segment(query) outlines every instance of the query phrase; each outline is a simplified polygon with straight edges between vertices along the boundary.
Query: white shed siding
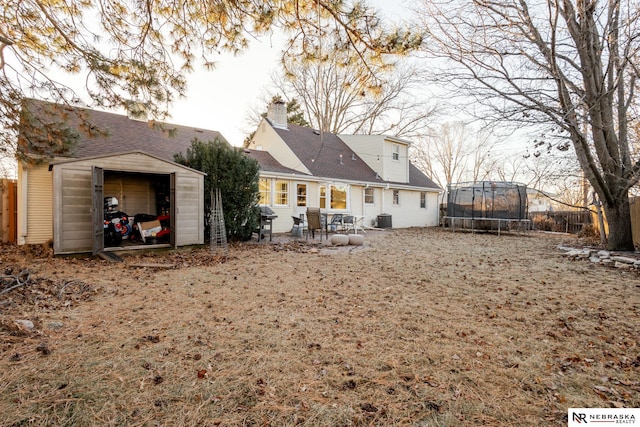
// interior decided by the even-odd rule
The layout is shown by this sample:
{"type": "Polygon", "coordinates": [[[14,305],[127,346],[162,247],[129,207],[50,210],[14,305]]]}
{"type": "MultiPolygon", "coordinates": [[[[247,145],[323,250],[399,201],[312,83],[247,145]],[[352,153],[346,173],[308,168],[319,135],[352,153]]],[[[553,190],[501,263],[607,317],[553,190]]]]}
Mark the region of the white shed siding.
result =
{"type": "Polygon", "coordinates": [[[181,174],[176,176],[176,245],[179,246],[197,243],[201,244],[204,243],[204,225],[201,219],[204,211],[202,194],[204,190],[202,176],[190,176],[181,174]]]}

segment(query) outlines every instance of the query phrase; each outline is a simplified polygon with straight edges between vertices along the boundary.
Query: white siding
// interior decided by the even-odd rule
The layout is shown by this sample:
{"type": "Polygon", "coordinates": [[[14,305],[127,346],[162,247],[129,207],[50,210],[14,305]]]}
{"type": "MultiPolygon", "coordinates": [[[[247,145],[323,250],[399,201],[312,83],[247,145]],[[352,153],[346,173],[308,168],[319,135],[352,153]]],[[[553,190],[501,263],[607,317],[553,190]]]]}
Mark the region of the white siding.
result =
{"type": "MultiPolygon", "coordinates": [[[[364,204],[364,187],[360,185],[350,185],[350,205],[349,214],[358,215],[365,215],[362,223],[366,226],[372,226],[377,220],[377,216],[384,213],[392,215],[392,222],[393,228],[421,227],[438,225],[438,192],[427,192],[426,208],[420,208],[420,191],[412,190],[399,190],[400,202],[397,206],[393,205],[393,189],[374,188],[374,204],[364,204]]],[[[292,217],[306,212],[306,208],[299,208],[295,206],[295,192],[293,183],[300,182],[291,180],[289,206],[270,206],[278,217],[273,223],[273,233],[286,233],[291,230],[293,223],[292,217]]],[[[318,188],[321,184],[314,182],[308,182],[308,207],[318,207],[318,188]]]]}
{"type": "Polygon", "coordinates": [[[385,213],[392,215],[392,224],[393,228],[421,227],[438,225],[438,193],[427,193],[426,208],[420,208],[420,191],[399,190],[399,205],[393,205],[393,191],[392,189],[384,191],[385,203],[385,213]]]}
{"type": "Polygon", "coordinates": [[[388,181],[400,183],[409,183],[409,170],[408,145],[386,140],[385,139],[384,146],[383,171],[382,178],[388,181]],[[398,147],[399,151],[399,160],[393,160],[394,147],[398,147]]]}
{"type": "Polygon", "coordinates": [[[52,187],[52,173],[48,171],[48,165],[40,165],[34,167],[28,168],[27,171],[22,173],[22,179],[26,177],[28,184],[25,194],[21,192],[19,206],[27,206],[26,216],[20,216],[19,222],[27,221],[20,225],[20,229],[19,243],[24,244],[41,244],[53,239],[53,210],[52,187]]]}
{"type": "Polygon", "coordinates": [[[382,177],[384,175],[383,164],[384,153],[383,149],[384,141],[384,137],[376,135],[338,135],[341,140],[346,144],[372,169],[382,177]]]}
{"type": "Polygon", "coordinates": [[[310,171],[302,164],[300,160],[270,125],[263,119],[263,120],[258,127],[256,133],[248,148],[255,149],[268,152],[284,166],[296,170],[300,171],[306,174],[310,174],[310,171]],[[259,139],[259,146],[255,144],[258,137],[259,139]]]}
{"type": "Polygon", "coordinates": [[[383,180],[400,183],[409,183],[409,143],[405,141],[397,139],[390,139],[382,135],[339,135],[340,138],[355,152],[364,160],[367,165],[380,175],[383,180]],[[396,144],[399,148],[399,160],[393,160],[393,148],[396,144]]]}

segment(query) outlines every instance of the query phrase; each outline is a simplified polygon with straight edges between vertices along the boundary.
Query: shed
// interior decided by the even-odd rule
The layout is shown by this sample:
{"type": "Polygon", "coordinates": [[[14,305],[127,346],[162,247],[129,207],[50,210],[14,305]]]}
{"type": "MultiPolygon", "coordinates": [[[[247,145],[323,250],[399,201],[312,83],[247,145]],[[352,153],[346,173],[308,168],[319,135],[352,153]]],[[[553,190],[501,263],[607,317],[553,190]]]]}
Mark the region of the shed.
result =
{"type": "Polygon", "coordinates": [[[65,254],[90,251],[96,253],[104,249],[103,230],[103,200],[105,196],[116,196],[120,202],[119,209],[132,215],[136,213],[167,213],[171,220],[169,243],[172,247],[204,243],[204,174],[176,163],[167,161],[143,152],[138,151],[97,157],[51,163],[49,168],[53,173],[53,241],[55,254],[65,254]]]}
{"type": "MultiPolygon", "coordinates": [[[[204,173],[173,162],[173,154],[186,152],[195,137],[203,141],[224,139],[218,132],[196,129],[183,126],[134,120],[123,115],[46,103],[42,101],[29,100],[28,109],[41,123],[63,117],[65,126],[76,130],[78,140],[71,151],[43,164],[21,163],[18,169],[18,244],[40,244],[53,241],[54,254],[95,253],[104,250],[104,197],[113,196],[119,200],[118,209],[132,216],[138,214],[169,217],[169,241],[161,246],[174,247],[204,243],[204,173]],[[81,119],[89,121],[102,131],[88,133],[83,131],[81,119]]],[[[107,250],[130,249],[150,246],[126,242],[122,247],[107,248],[107,250]]],[[[30,142],[28,131],[21,131],[20,144],[24,146],[30,142]]]]}

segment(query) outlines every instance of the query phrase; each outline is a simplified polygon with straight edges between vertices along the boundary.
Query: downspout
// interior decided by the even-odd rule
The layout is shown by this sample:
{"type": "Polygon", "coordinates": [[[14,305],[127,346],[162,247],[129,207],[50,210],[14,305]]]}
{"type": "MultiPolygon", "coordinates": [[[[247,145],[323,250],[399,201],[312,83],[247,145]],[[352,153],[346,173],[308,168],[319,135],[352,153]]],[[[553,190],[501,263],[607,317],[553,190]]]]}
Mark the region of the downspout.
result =
{"type": "Polygon", "coordinates": [[[28,198],[27,193],[28,185],[28,168],[25,167],[24,162],[20,166],[22,170],[19,189],[20,193],[19,198],[20,205],[18,206],[19,216],[19,227],[17,241],[17,245],[24,245],[27,234],[28,229],[27,218],[27,208],[28,210],[27,202],[28,198]]]}

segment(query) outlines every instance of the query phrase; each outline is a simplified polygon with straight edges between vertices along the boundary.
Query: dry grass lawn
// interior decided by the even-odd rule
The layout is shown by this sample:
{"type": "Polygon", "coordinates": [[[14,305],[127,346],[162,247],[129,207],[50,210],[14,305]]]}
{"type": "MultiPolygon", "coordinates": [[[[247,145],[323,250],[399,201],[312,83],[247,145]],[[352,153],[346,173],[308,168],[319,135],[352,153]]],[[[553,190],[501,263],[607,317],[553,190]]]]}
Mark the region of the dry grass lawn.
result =
{"type": "Polygon", "coordinates": [[[120,265],[97,259],[64,259],[13,247],[0,247],[5,279],[27,269],[26,285],[0,295],[0,424],[6,426],[433,426],[485,425],[492,426],[565,426],[568,407],[640,407],[640,274],[564,258],[557,244],[578,245],[572,236],[530,233],[526,236],[456,233],[435,229],[411,229],[367,233],[364,246],[335,249],[302,242],[233,245],[226,260],[205,249],[130,256],[120,265]],[[33,321],[31,329],[15,320],[33,321]]]}

